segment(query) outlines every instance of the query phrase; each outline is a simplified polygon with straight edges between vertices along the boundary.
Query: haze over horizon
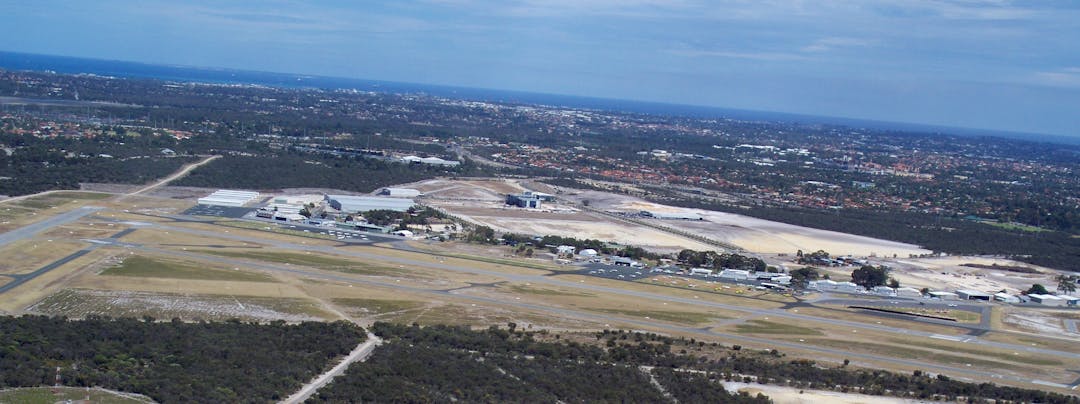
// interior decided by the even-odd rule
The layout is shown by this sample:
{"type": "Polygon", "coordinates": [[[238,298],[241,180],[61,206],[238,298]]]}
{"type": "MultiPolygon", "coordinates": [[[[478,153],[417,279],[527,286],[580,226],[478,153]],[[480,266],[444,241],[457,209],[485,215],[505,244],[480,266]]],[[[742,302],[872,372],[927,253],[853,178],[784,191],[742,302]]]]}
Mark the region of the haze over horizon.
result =
{"type": "Polygon", "coordinates": [[[272,1],[261,5],[111,0],[91,3],[50,1],[30,2],[0,1],[9,12],[0,15],[0,50],[150,63],[225,68],[635,100],[1080,137],[1080,3],[1053,1],[1030,4],[999,0],[760,1],[633,0],[629,1],[556,1],[418,0],[379,4],[336,2],[272,1]]]}

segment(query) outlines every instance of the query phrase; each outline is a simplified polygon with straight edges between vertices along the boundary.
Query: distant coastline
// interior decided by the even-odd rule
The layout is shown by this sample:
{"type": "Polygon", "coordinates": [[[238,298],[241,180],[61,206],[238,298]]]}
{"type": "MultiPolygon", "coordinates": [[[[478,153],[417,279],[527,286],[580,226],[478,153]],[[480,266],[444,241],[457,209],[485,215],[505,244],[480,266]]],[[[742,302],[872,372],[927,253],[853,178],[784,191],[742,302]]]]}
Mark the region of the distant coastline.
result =
{"type": "Polygon", "coordinates": [[[224,84],[245,84],[295,88],[347,89],[386,93],[420,93],[449,98],[509,103],[536,104],[644,114],[713,119],[731,119],[751,121],[785,122],[795,124],[830,125],[904,132],[969,136],[987,136],[1032,141],[1080,145],[1080,137],[938,126],[930,125],[796,114],[779,112],[756,111],[714,107],[551,94],[396,82],[216,68],[165,65],[0,51],[0,69],[15,70],[50,71],[66,74],[90,74],[128,78],[142,78],[172,81],[224,84]]]}

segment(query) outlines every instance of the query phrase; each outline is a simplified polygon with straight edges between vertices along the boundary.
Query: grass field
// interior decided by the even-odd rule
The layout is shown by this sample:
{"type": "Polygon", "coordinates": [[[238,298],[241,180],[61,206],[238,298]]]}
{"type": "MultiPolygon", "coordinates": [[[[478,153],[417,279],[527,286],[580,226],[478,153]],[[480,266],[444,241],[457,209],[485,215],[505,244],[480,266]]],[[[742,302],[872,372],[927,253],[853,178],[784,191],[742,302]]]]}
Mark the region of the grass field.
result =
{"type": "Polygon", "coordinates": [[[332,298],[332,302],[347,309],[351,313],[357,313],[363,315],[379,314],[411,310],[424,306],[424,302],[405,300],[377,299],[355,298],[332,298]]]}
{"type": "MultiPolygon", "coordinates": [[[[1028,353],[1022,353],[1016,352],[1012,354],[1004,352],[998,352],[985,349],[975,349],[943,343],[936,343],[928,341],[923,341],[919,343],[920,347],[940,350],[950,352],[964,353],[981,356],[992,357],[1009,361],[1042,366],[1055,366],[1064,364],[1060,360],[1054,359],[1035,357],[1028,353]]],[[[906,344],[910,342],[898,339],[890,339],[889,342],[900,344],[906,344]]]]}
{"type": "Polygon", "coordinates": [[[104,193],[84,192],[57,192],[51,194],[30,198],[20,201],[14,203],[14,205],[31,209],[46,209],[59,206],[69,202],[80,201],[88,201],[101,200],[114,195],[104,193]]]}
{"type": "Polygon", "coordinates": [[[1016,369],[1017,365],[1008,363],[951,354],[902,346],[863,341],[824,339],[808,339],[804,341],[809,344],[855,351],[861,351],[881,355],[885,355],[893,357],[964,366],[977,366],[995,369],[1016,369]]]}
{"type": "Polygon", "coordinates": [[[518,284],[509,285],[508,289],[514,292],[538,295],[551,296],[568,296],[591,297],[596,296],[593,293],[568,291],[560,289],[556,289],[542,288],[518,284]]]}
{"type": "Polygon", "coordinates": [[[605,309],[589,308],[588,310],[639,318],[658,320],[691,325],[703,324],[715,320],[725,318],[720,316],[705,313],[682,311],[641,310],[617,309],[605,309]]]}
{"type": "Polygon", "coordinates": [[[137,255],[127,257],[118,265],[104,270],[100,274],[108,276],[146,277],[159,278],[237,281],[258,282],[275,282],[274,278],[267,275],[236,270],[211,269],[205,266],[197,266],[170,260],[151,258],[137,255]]]}
{"type": "Polygon", "coordinates": [[[750,320],[745,323],[736,325],[736,332],[740,333],[761,334],[776,334],[799,335],[824,335],[820,330],[793,325],[761,320],[750,320]]]}
{"type": "Polygon", "coordinates": [[[951,310],[953,309],[941,310],[920,308],[908,307],[882,307],[889,310],[890,310],[914,314],[948,318],[950,318],[962,323],[979,323],[981,319],[981,314],[963,310],[951,310]]]}
{"type": "Polygon", "coordinates": [[[196,250],[200,253],[260,261],[304,266],[333,271],[367,275],[374,275],[389,276],[402,275],[404,271],[392,267],[367,264],[342,258],[337,258],[319,254],[267,251],[234,251],[212,250],[196,250]]]}
{"type": "Polygon", "coordinates": [[[89,397],[89,402],[95,403],[112,404],[147,403],[154,402],[148,398],[133,395],[127,396],[118,393],[100,389],[90,389],[74,387],[33,387],[31,388],[17,388],[0,390],[0,403],[5,404],[9,403],[28,404],[50,404],[66,402],[81,402],[89,397]]]}

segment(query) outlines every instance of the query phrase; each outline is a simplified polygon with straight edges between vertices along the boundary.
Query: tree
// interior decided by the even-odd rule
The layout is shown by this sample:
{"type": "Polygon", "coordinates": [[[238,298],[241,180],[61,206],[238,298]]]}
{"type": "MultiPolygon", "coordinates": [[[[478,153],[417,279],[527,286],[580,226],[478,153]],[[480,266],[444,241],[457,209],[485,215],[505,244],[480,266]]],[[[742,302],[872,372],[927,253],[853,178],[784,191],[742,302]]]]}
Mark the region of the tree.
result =
{"type": "Polygon", "coordinates": [[[899,281],[894,278],[890,278],[888,282],[888,286],[891,288],[895,289],[900,287],[900,285],[899,281]]]}
{"type": "Polygon", "coordinates": [[[790,272],[789,274],[792,278],[791,285],[797,289],[803,289],[807,287],[809,281],[819,279],[820,275],[817,270],[811,267],[804,267],[790,272]]]}
{"type": "Polygon", "coordinates": [[[875,266],[865,265],[860,268],[853,271],[851,275],[853,284],[854,283],[868,289],[878,286],[885,285],[888,279],[888,268],[881,266],[875,266]]]}
{"type": "Polygon", "coordinates": [[[1039,284],[1033,284],[1031,288],[1030,288],[1023,293],[1027,295],[1036,294],[1049,294],[1049,292],[1043,285],[1039,284]]]}
{"type": "Polygon", "coordinates": [[[1077,281],[1078,277],[1075,275],[1069,275],[1061,274],[1056,277],[1058,284],[1057,289],[1060,293],[1065,294],[1070,294],[1076,291],[1077,287],[1077,281]]]}

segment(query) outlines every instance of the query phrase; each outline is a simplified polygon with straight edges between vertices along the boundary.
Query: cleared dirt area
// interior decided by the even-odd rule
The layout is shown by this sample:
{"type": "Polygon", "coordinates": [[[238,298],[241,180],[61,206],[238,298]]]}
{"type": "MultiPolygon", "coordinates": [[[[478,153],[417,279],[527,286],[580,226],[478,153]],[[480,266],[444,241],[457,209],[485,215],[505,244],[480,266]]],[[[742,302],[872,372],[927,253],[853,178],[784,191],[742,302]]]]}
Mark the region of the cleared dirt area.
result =
{"type": "Polygon", "coordinates": [[[800,389],[791,387],[733,382],[722,382],[726,390],[734,393],[745,392],[752,396],[762,393],[778,404],[911,404],[924,403],[924,401],[908,399],[826,391],[800,389]]]}

